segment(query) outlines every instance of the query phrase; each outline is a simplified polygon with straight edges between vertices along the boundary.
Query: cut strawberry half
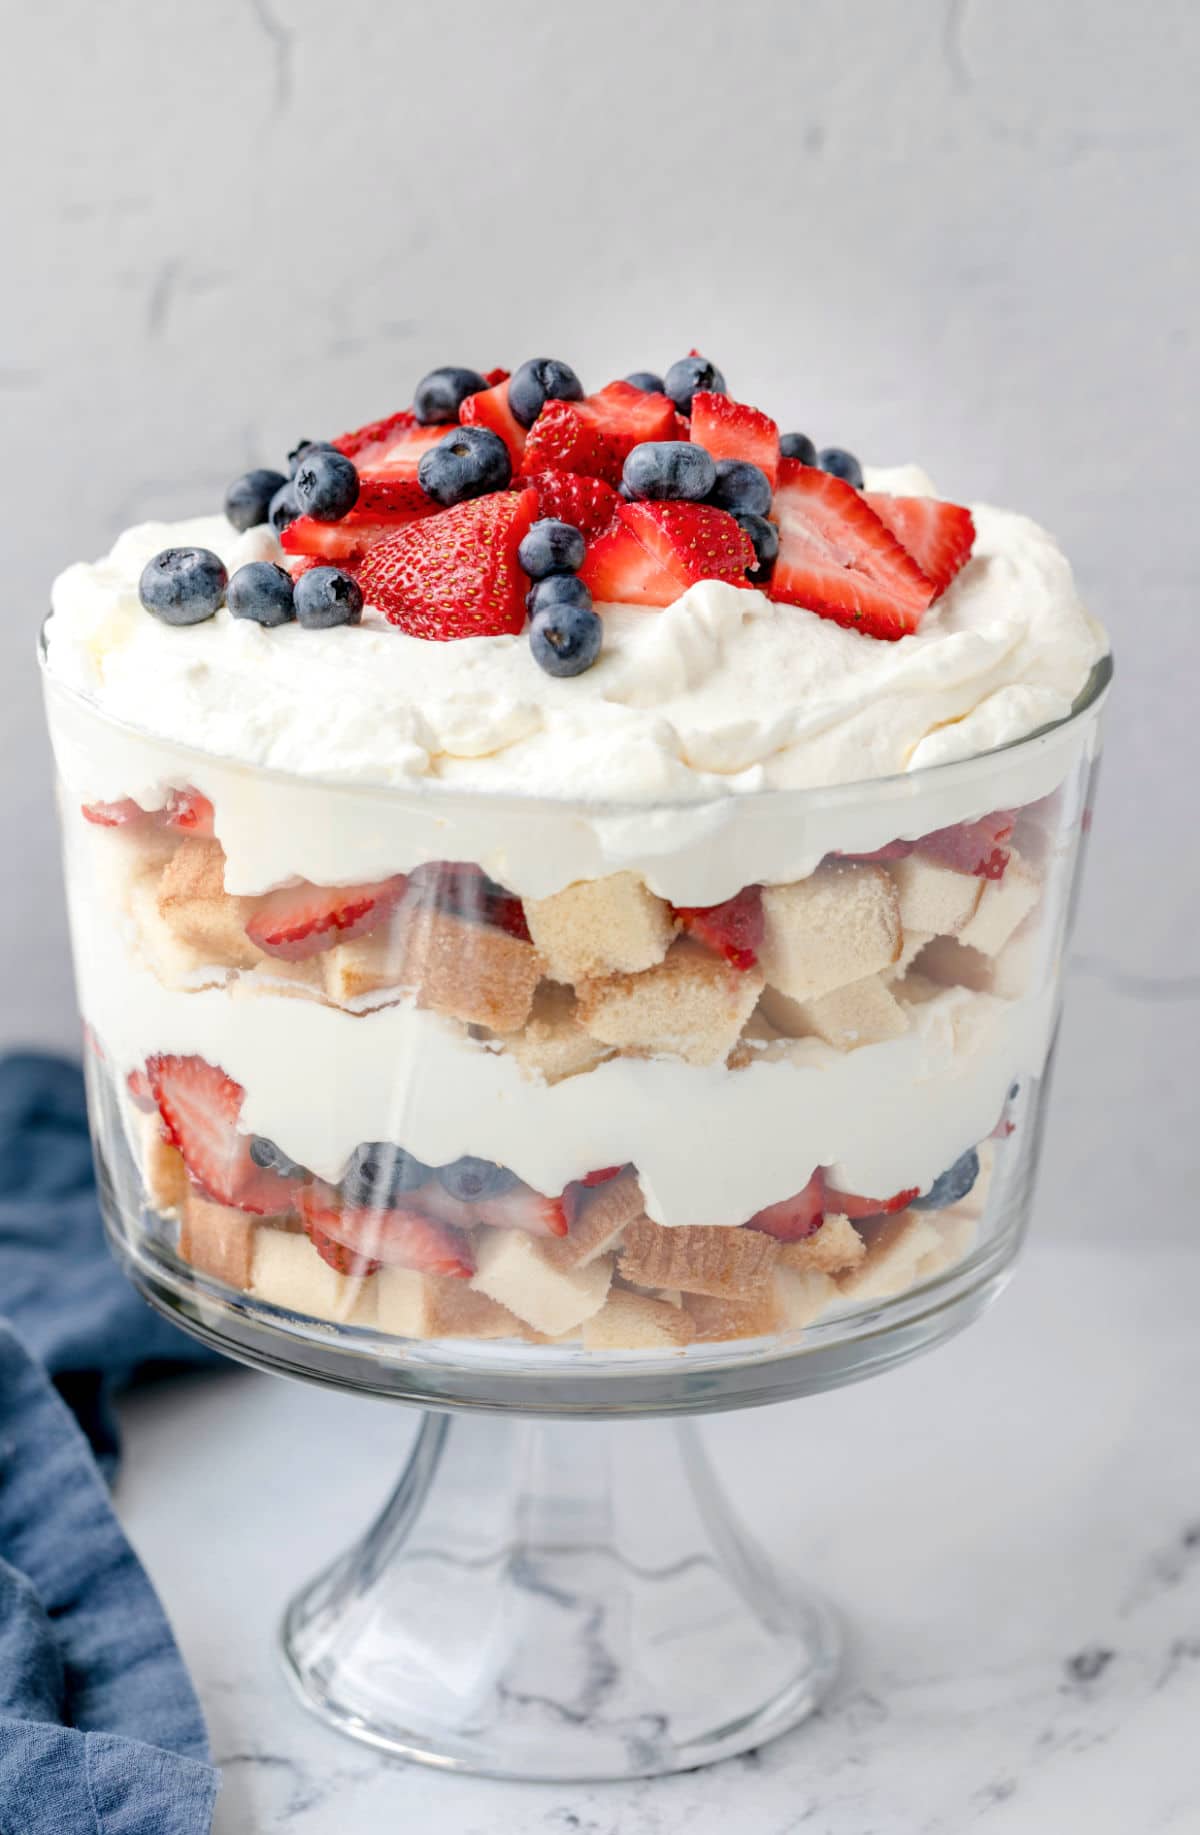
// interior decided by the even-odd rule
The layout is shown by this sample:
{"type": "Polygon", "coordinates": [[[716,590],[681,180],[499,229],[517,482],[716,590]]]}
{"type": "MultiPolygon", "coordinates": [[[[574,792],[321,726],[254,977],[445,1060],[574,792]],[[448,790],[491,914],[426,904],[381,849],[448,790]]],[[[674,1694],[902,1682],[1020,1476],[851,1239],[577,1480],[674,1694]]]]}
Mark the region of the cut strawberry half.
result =
{"type": "Polygon", "coordinates": [[[755,966],[763,942],[764,918],[761,887],[752,885],[742,889],[730,899],[712,907],[702,908],[675,907],[675,914],[684,929],[709,948],[720,954],[735,968],[744,971],[755,966]]]}
{"type": "Polygon", "coordinates": [[[537,494],[531,488],[520,492],[499,492],[459,504],[433,518],[413,524],[373,546],[362,563],[358,578],[366,598],[409,635],[435,641],[519,633],[525,624],[528,578],[518,561],[517,550],[537,514],[537,494]]]}
{"type": "Polygon", "coordinates": [[[667,606],[688,587],[701,579],[714,578],[745,586],[745,569],[754,563],[753,544],[731,515],[710,506],[680,502],[620,503],[614,523],[591,544],[580,573],[596,601],[667,606]]]}
{"type": "Polygon", "coordinates": [[[926,857],[961,872],[994,880],[1002,879],[1011,854],[1006,844],[1012,837],[1017,811],[998,811],[975,822],[958,824],[926,835],[915,844],[916,850],[926,857]]]}
{"type": "Polygon", "coordinates": [[[159,1055],[150,1058],[145,1066],[149,1084],[169,1139],[178,1149],[194,1182],[215,1201],[261,1215],[287,1212],[293,1208],[302,1189],[300,1182],[256,1165],[250,1155],[251,1136],[239,1131],[237,1126],[244,1098],[244,1089],[220,1069],[198,1056],[159,1055]]]}
{"type": "Polygon", "coordinates": [[[381,1261],[362,1256],[345,1244],[330,1236],[315,1223],[306,1222],[305,1231],[313,1247],[324,1262],[341,1275],[353,1278],[365,1278],[377,1272],[383,1265],[381,1261]]]}
{"type": "Polygon", "coordinates": [[[798,1241],[814,1234],[822,1225],[826,1208],[823,1172],[818,1168],[804,1189],[793,1197],[778,1202],[761,1210],[750,1219],[746,1227],[766,1233],[783,1242],[798,1241]]]}
{"type": "Polygon", "coordinates": [[[783,458],[772,512],[780,531],[780,547],[770,585],[771,598],[794,604],[869,636],[893,641],[916,630],[935,588],[857,490],[832,474],[783,458]]]}
{"type": "Polygon", "coordinates": [[[510,378],[511,372],[502,366],[497,366],[484,373],[484,379],[489,388],[506,381],[510,378]]]}
{"type": "Polygon", "coordinates": [[[140,822],[149,823],[157,818],[158,812],[148,812],[131,799],[126,798],[107,802],[99,801],[81,805],[81,813],[86,821],[93,825],[110,828],[127,826],[140,822]]]}
{"type": "Polygon", "coordinates": [[[594,422],[622,463],[634,446],[644,442],[670,440],[678,436],[677,417],[673,402],[664,394],[643,392],[625,381],[614,381],[593,395],[586,397],[584,403],[594,422]]]}
{"type": "Polygon", "coordinates": [[[406,1268],[420,1272],[467,1279],[475,1272],[470,1240],[461,1230],[425,1216],[414,1207],[369,1210],[346,1207],[335,1190],[317,1181],[301,1191],[296,1204],[310,1237],[314,1229],[330,1243],[337,1243],[363,1265],[373,1263],[406,1268]]]}
{"type": "Polygon", "coordinates": [[[685,588],[647,549],[622,514],[623,504],[610,525],[590,543],[579,576],[588,587],[595,602],[667,607],[680,597],[685,588]]]}
{"type": "Polygon", "coordinates": [[[496,1228],[517,1229],[534,1236],[561,1238],[568,1233],[568,1222],[566,1210],[561,1198],[544,1196],[526,1185],[518,1185],[497,1196],[481,1200],[474,1205],[475,1216],[481,1222],[496,1228]]]}
{"type": "Polygon", "coordinates": [[[360,483],[359,499],[349,514],[333,524],[306,516],[299,517],[282,531],[280,540],[286,554],[311,557],[321,563],[353,567],[375,542],[420,519],[435,515],[440,508],[424,491],[414,477],[365,477],[360,483]]]}
{"type": "Polygon", "coordinates": [[[126,1081],[127,1090],[131,1101],[140,1111],[149,1113],[156,1110],[157,1104],[149,1078],[144,1069],[135,1069],[128,1073],[126,1081]]]}
{"type": "Polygon", "coordinates": [[[825,1208],[829,1214],[842,1214],[855,1221],[874,1216],[897,1213],[904,1210],[920,1193],[920,1188],[912,1188],[901,1191],[886,1199],[877,1199],[839,1191],[827,1186],[825,1208]]]}
{"type": "Polygon", "coordinates": [[[578,1182],[585,1188],[592,1188],[608,1182],[620,1175],[624,1169],[624,1165],[618,1165],[589,1172],[578,1182]]]}
{"type": "Polygon", "coordinates": [[[865,493],[865,501],[906,550],[939,595],[947,588],[970,556],[975,538],[975,526],[970,511],[962,506],[926,497],[900,497],[879,493],[865,493]]]}
{"type": "Polygon", "coordinates": [[[411,410],[403,410],[342,435],[332,442],[337,449],[354,460],[360,476],[416,478],[417,466],[422,453],[444,438],[448,430],[444,425],[422,425],[411,410]]]}
{"type": "Polygon", "coordinates": [[[302,960],[365,933],[382,921],[403,897],[407,881],[401,874],[380,882],[337,887],[323,887],[305,883],[268,893],[245,926],[250,940],[269,955],[288,960],[302,960]]]}
{"type": "Polygon", "coordinates": [[[753,463],[766,473],[773,491],[776,486],[780,457],[778,424],[763,412],[719,393],[699,392],[693,396],[689,439],[705,448],[714,460],[729,459],[753,463]]]}
{"type": "Polygon", "coordinates": [[[555,400],[547,401],[528,433],[523,462],[524,469],[531,472],[553,469],[578,473],[599,478],[614,486],[620,482],[623,456],[608,439],[586,402],[555,400]]]}
{"type": "Polygon", "coordinates": [[[190,787],[171,791],[163,813],[164,825],[194,836],[210,838],[214,835],[214,810],[211,801],[201,793],[190,787]]]}
{"type": "Polygon", "coordinates": [[[601,479],[563,470],[549,469],[526,475],[524,481],[537,492],[537,518],[556,518],[579,528],[586,538],[594,537],[607,527],[621,502],[618,493],[601,479]]]}
{"type": "Polygon", "coordinates": [[[460,424],[481,426],[497,434],[504,442],[509,452],[514,476],[520,470],[527,439],[526,429],[517,421],[508,404],[509,382],[506,376],[494,386],[485,391],[466,397],[459,410],[460,424]]]}

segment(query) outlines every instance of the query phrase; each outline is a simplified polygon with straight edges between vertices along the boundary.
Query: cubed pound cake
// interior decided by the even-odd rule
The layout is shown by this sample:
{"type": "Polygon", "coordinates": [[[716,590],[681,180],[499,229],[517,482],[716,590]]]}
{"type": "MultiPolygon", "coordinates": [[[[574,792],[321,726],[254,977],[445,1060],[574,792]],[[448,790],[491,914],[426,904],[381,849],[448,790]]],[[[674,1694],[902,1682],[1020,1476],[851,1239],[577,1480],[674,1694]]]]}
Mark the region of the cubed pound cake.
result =
{"type": "Polygon", "coordinates": [[[789,885],[764,888],[764,937],[759,961],[768,984],[797,1001],[810,1000],[889,968],[898,958],[903,944],[898,889],[886,870],[874,865],[830,864],[823,865],[806,879],[789,885]]]}
{"type": "Polygon", "coordinates": [[[719,955],[684,937],[674,942],[661,963],[640,973],[619,974],[581,984],[578,991],[578,1017],[590,1035],[629,1054],[677,1056],[696,1066],[719,1062],[731,1052],[763,989],[761,972],[731,968],[719,955]]]}
{"type": "Polygon", "coordinates": [[[525,900],[524,909],[530,934],[551,978],[568,984],[619,973],[633,973],[650,968],[664,958],[675,930],[670,905],[649,891],[640,878],[632,872],[622,872],[599,880],[578,882],[547,898],[525,900]]]}

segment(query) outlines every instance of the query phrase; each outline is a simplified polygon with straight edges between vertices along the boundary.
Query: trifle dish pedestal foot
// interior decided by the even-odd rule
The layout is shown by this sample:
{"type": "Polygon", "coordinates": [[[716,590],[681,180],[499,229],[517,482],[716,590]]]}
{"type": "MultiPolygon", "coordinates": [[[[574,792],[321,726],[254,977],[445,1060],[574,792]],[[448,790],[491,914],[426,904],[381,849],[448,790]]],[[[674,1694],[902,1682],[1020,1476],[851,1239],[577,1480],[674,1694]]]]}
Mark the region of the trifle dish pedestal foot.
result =
{"type": "Polygon", "coordinates": [[[286,1673],[306,1706],[345,1733],[386,1751],[448,1769],[526,1780],[611,1780],[683,1771],[746,1751],[793,1727],[816,1708],[835,1674],[839,1637],[824,1603],[793,1587],[736,1521],[692,1422],[657,1419],[591,1421],[427,1412],[397,1487],[366,1535],[294,1598],[281,1636],[286,1673]]]}

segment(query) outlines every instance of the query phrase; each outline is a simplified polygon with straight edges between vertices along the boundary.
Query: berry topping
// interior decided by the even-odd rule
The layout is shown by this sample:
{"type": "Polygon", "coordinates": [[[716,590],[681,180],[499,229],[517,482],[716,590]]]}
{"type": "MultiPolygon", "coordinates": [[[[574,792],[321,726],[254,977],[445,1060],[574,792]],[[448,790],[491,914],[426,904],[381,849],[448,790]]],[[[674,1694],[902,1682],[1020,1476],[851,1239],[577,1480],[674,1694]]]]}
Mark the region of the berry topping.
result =
{"type": "Polygon", "coordinates": [[[971,1148],[937,1178],[927,1194],[921,1197],[913,1196],[910,1201],[912,1209],[927,1210],[944,1209],[966,1197],[974,1186],[979,1175],[980,1165],[977,1149],[971,1148]]]}
{"type": "MultiPolygon", "coordinates": [[[[694,395],[691,406],[690,438],[708,451],[715,460],[740,460],[756,466],[768,479],[768,500],[777,480],[780,443],[777,425],[769,416],[759,410],[734,400],[722,393],[700,391],[694,395]]],[[[721,503],[723,508],[741,508],[765,515],[767,505],[721,503]]]]}
{"type": "Polygon", "coordinates": [[[508,401],[509,408],[520,425],[527,429],[531,427],[547,402],[552,400],[577,401],[583,398],[583,388],[578,376],[569,365],[554,359],[542,358],[525,361],[510,378],[508,401]]]}
{"type": "Polygon", "coordinates": [[[534,520],[538,498],[533,490],[497,494],[461,504],[437,516],[412,524],[371,547],[360,569],[360,582],[369,601],[409,635],[441,641],[476,636],[515,634],[523,629],[528,580],[518,561],[519,546],[534,520]]]}
{"type": "Polygon", "coordinates": [[[445,1190],[453,1197],[466,1203],[499,1195],[510,1190],[519,1183],[517,1176],[503,1167],[486,1159],[468,1155],[438,1169],[435,1176],[445,1190]]]}
{"type": "Polygon", "coordinates": [[[295,614],[300,625],[308,629],[322,629],[360,622],[363,608],[363,593],[357,581],[348,573],[332,566],[318,566],[307,570],[295,584],[294,597],[295,614]]]}
{"type": "Polygon", "coordinates": [[[573,574],[554,574],[537,581],[526,595],[526,604],[531,617],[556,605],[570,605],[589,610],[593,603],[591,592],[586,584],[573,574]]]}
{"type": "Polygon", "coordinates": [[[754,545],[729,514],[709,506],[687,503],[627,503],[620,506],[613,524],[592,543],[580,575],[597,601],[668,606],[690,585],[703,578],[716,578],[742,585],[746,568],[754,563],[754,545]]]}
{"type": "Polygon", "coordinates": [[[259,948],[273,956],[289,960],[302,960],[372,929],[389,914],[403,895],[407,881],[402,874],[381,882],[337,887],[317,886],[307,883],[281,888],[266,895],[246,925],[247,936],[259,948]]]}
{"type": "Polygon", "coordinates": [[[586,552],[585,538],[579,528],[557,518],[542,518],[534,523],[520,545],[517,555],[521,565],[532,580],[539,581],[553,575],[573,574],[582,565],[586,552]]]}
{"type": "Polygon", "coordinates": [[[684,441],[667,440],[646,442],[633,447],[624,461],[621,483],[622,496],[635,500],[673,500],[704,501],[714,489],[717,478],[716,468],[710,455],[700,447],[684,441]]]}
{"type": "Polygon", "coordinates": [[[862,489],[864,481],[862,466],[855,455],[843,449],[835,447],[828,447],[820,451],[817,456],[817,464],[820,469],[860,490],[862,489]]]}
{"type": "Polygon", "coordinates": [[[301,512],[323,522],[335,522],[344,516],[354,507],[359,495],[359,475],[353,461],[333,448],[311,447],[300,462],[292,482],[293,491],[301,512]]]}
{"type": "Polygon", "coordinates": [[[892,496],[879,493],[866,493],[866,500],[875,513],[911,556],[939,595],[947,588],[970,556],[975,538],[975,528],[972,516],[966,508],[933,498],[892,496]]]}
{"type": "Polygon", "coordinates": [[[717,460],[715,483],[707,498],[708,502],[731,513],[766,517],[770,509],[772,498],[772,486],[765,472],[756,464],[743,460],[729,458],[717,460]]]}
{"type": "Polygon", "coordinates": [[[421,517],[435,514],[438,507],[414,478],[362,478],[358,501],[353,510],[337,523],[324,523],[307,516],[299,518],[281,533],[281,545],[289,555],[303,555],[352,567],[376,540],[421,517]]]}
{"type": "Polygon", "coordinates": [[[192,836],[210,838],[214,833],[214,808],[210,800],[192,787],[172,790],[159,817],[165,826],[192,836]]]}
{"type": "Polygon", "coordinates": [[[272,1141],[266,1137],[256,1135],[250,1138],[249,1153],[254,1164],[261,1169],[273,1171],[286,1179],[302,1180],[308,1177],[306,1169],[288,1156],[272,1141]]]}
{"type": "Polygon", "coordinates": [[[934,591],[919,568],[853,487],[829,473],[784,458],[773,509],[780,533],[780,547],[771,582],[772,598],[798,605],[875,638],[896,639],[915,631],[934,591]]]}
{"type": "Polygon", "coordinates": [[[560,519],[579,529],[589,539],[607,527],[620,501],[617,492],[602,480],[563,470],[544,470],[525,475],[525,482],[537,491],[539,517],[560,519]]]}
{"type": "Polygon", "coordinates": [[[439,368],[430,372],[418,383],[414,396],[414,414],[421,424],[447,424],[457,421],[461,406],[468,397],[486,389],[488,385],[484,376],[472,369],[452,366],[439,368]]]}
{"type": "Polygon", "coordinates": [[[437,444],[445,436],[442,424],[422,425],[411,410],[403,410],[340,436],[334,443],[337,450],[355,461],[361,479],[367,476],[404,477],[415,478],[421,454],[437,444]]]}
{"type": "Polygon", "coordinates": [[[779,445],[781,456],[794,459],[807,466],[817,467],[818,454],[814,443],[806,434],[792,432],[780,435],[779,445]]]}
{"type": "Polygon", "coordinates": [[[139,596],[143,606],[166,623],[175,626],[193,625],[213,617],[223,602],[228,581],[227,570],[218,555],[197,546],[162,550],[146,564],[139,579],[139,596]]]}
{"type": "Polygon", "coordinates": [[[555,401],[548,404],[538,418],[528,437],[523,462],[524,471],[540,471],[548,468],[581,473],[615,484],[620,480],[621,458],[585,404],[555,401]]]}
{"type": "Polygon", "coordinates": [[[737,513],[734,519],[750,538],[754,548],[755,564],[746,570],[748,579],[756,584],[762,585],[770,579],[779,549],[779,531],[774,523],[761,515],[737,513]]]}
{"type": "Polygon", "coordinates": [[[721,955],[735,968],[745,971],[755,966],[763,942],[764,922],[761,887],[752,885],[744,888],[727,901],[708,908],[675,907],[675,915],[684,930],[721,955]]]}
{"type": "Polygon", "coordinates": [[[355,1148],[339,1189],[350,1207],[384,1209],[392,1208],[403,1196],[424,1184],[431,1176],[430,1168],[400,1147],[386,1142],[364,1142],[355,1148]]]}
{"type": "Polygon", "coordinates": [[[624,379],[627,384],[645,393],[666,393],[664,379],[654,373],[646,371],[637,371],[630,374],[624,379]]]}
{"type": "Polygon", "coordinates": [[[294,1183],[274,1170],[257,1165],[251,1153],[252,1136],[239,1132],[237,1124],[244,1098],[243,1087],[200,1057],[163,1055],[149,1058],[146,1068],[150,1086],[169,1139],[178,1149],[193,1180],[215,1201],[262,1215],[291,1210],[298,1194],[294,1183]]]}
{"type": "Polygon", "coordinates": [[[531,620],[529,642],[534,660],[545,673],[557,677],[573,677],[589,669],[599,656],[603,638],[603,622],[592,608],[564,600],[553,600],[537,609],[531,620]]]}
{"type": "Polygon", "coordinates": [[[460,1230],[424,1215],[414,1207],[358,1208],[344,1205],[337,1191],[316,1182],[297,1193],[297,1206],[314,1246],[320,1248],[313,1231],[328,1241],[339,1245],[362,1263],[387,1264],[422,1272],[466,1279],[475,1273],[469,1238],[460,1230]]]}
{"type": "Polygon", "coordinates": [[[521,466],[527,437],[525,428],[516,420],[509,405],[509,380],[503,377],[498,383],[482,392],[470,396],[463,402],[459,417],[462,426],[475,425],[486,428],[500,437],[507,447],[514,475],[521,466]]]}
{"type": "Polygon", "coordinates": [[[450,507],[485,494],[506,489],[512,478],[512,463],[507,445],[499,435],[482,426],[468,425],[456,428],[419,459],[417,476],[420,486],[436,503],[450,507]]]}
{"type": "Polygon", "coordinates": [[[300,508],[291,482],[289,480],[277,490],[270,503],[268,513],[268,520],[278,535],[300,516],[300,508]]]}
{"type": "Polygon", "coordinates": [[[251,471],[236,479],[228,488],[224,502],[225,515],[234,529],[242,532],[267,522],[272,500],[276,493],[288,482],[283,474],[274,470],[260,468],[251,471]]]}
{"type": "Polygon", "coordinates": [[[227,604],[232,617],[249,620],[267,627],[277,626],[295,619],[292,577],[282,568],[266,560],[249,563],[237,570],[230,579],[227,591],[227,604]]]}
{"type": "Polygon", "coordinates": [[[785,1242],[801,1240],[814,1234],[822,1225],[826,1208],[825,1188],[822,1170],[818,1168],[804,1189],[794,1197],[780,1201],[756,1213],[745,1227],[761,1231],[785,1242]]]}
{"type": "Polygon", "coordinates": [[[680,413],[690,415],[694,395],[698,392],[726,393],[725,378],[716,366],[695,351],[671,365],[666,374],[664,389],[680,413]]]}
{"type": "Polygon", "coordinates": [[[1014,831],[1015,811],[999,811],[972,823],[964,823],[927,834],[914,844],[915,850],[934,861],[962,872],[994,880],[1002,879],[1011,855],[1007,845],[1014,831]]]}

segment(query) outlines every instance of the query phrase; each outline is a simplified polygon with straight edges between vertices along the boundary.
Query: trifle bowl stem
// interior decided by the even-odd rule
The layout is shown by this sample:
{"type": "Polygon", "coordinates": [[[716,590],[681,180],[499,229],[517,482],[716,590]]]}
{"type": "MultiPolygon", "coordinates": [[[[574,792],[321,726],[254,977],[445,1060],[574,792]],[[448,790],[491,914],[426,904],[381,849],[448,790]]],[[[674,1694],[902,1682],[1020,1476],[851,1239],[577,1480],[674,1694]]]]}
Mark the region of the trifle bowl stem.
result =
{"type": "Polygon", "coordinates": [[[429,1412],[394,1492],[365,1536],[297,1596],[285,1615],[281,1642],[287,1674],[305,1704],[327,1723],[373,1746],[436,1766],[497,1777],[543,1781],[623,1779],[682,1771],[748,1750],[794,1726],[816,1708],[835,1674],[839,1638],[828,1608],[784,1578],[736,1520],[692,1422],[655,1419],[588,1421],[429,1412]]]}

